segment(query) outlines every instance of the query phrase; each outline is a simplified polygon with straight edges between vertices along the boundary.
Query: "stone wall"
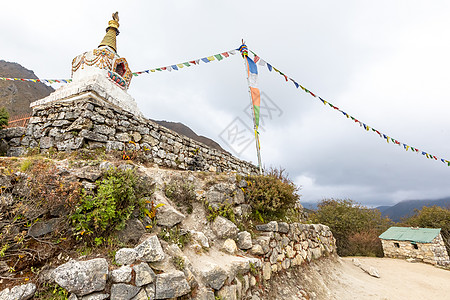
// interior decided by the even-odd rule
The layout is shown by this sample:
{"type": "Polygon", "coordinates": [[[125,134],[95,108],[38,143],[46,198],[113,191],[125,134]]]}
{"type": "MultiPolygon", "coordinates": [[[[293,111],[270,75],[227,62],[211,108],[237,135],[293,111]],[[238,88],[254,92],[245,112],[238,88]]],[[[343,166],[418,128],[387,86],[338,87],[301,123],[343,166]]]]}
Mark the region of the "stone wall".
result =
{"type": "MultiPolygon", "coordinates": [[[[156,299],[185,299],[206,300],[225,299],[229,300],[248,299],[265,299],[260,287],[266,282],[274,279],[277,273],[282,272],[290,268],[299,268],[313,260],[336,253],[335,241],[328,227],[320,224],[307,224],[276,222],[257,226],[260,231],[253,240],[247,231],[242,231],[233,239],[227,239],[225,243],[236,240],[239,248],[247,250],[243,255],[236,256],[226,264],[212,263],[208,256],[217,257],[217,253],[206,252],[201,256],[205,261],[195,264],[174,244],[168,245],[153,234],[133,248],[121,248],[116,252],[114,265],[108,265],[107,259],[99,258],[83,261],[72,260],[59,266],[49,275],[53,281],[70,293],[69,299],[110,299],[114,300],[125,299],[139,300],[156,299]],[[179,270],[165,270],[163,266],[169,262],[173,262],[175,258],[183,261],[179,270]]],[[[22,300],[32,298],[36,288],[33,282],[0,291],[0,299],[17,299],[22,300]]],[[[311,299],[306,290],[300,288],[300,293],[296,299],[311,299]]],[[[208,248],[208,239],[203,235],[196,235],[193,240],[207,242],[204,247],[208,248]]],[[[235,253],[235,249],[229,253],[235,253]]]]}
{"type": "Polygon", "coordinates": [[[128,153],[139,153],[145,160],[163,166],[185,170],[196,170],[217,172],[234,171],[244,174],[257,173],[257,168],[250,163],[238,159],[227,153],[222,152],[174,132],[149,120],[137,116],[104,102],[90,97],[68,102],[60,102],[38,107],[33,110],[33,115],[26,128],[13,128],[0,131],[0,138],[3,143],[2,147],[6,151],[8,156],[20,156],[29,148],[39,148],[42,152],[51,148],[60,151],[73,151],[82,148],[95,149],[104,147],[107,151],[111,150],[124,151],[128,153]]]}
{"type": "Polygon", "coordinates": [[[450,265],[450,260],[443,240],[440,234],[430,243],[416,243],[417,249],[415,249],[413,244],[409,241],[385,240],[381,239],[384,253],[385,257],[400,258],[411,258],[428,263],[435,265],[439,265],[444,266],[450,265]],[[398,246],[397,248],[396,243],[398,246]]]}

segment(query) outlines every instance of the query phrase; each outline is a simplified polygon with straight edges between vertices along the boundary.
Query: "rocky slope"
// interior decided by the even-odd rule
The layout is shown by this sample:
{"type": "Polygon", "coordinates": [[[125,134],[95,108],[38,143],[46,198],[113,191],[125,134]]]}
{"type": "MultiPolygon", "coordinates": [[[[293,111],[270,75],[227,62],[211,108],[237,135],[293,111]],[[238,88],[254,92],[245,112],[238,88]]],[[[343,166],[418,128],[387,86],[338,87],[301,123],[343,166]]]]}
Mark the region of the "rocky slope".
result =
{"type": "MultiPolygon", "coordinates": [[[[103,153],[81,152],[61,156],[56,160],[41,157],[0,159],[2,193],[0,199],[0,228],[3,248],[0,253],[0,299],[31,299],[54,299],[55,294],[73,299],[275,299],[269,288],[272,280],[306,266],[313,261],[326,260],[335,253],[334,239],[326,226],[296,223],[274,222],[257,225],[245,218],[251,213],[251,207],[246,202],[245,193],[248,183],[232,173],[221,174],[163,169],[156,166],[134,164],[103,153]],[[112,167],[125,172],[136,172],[141,183],[154,191],[146,199],[144,210],[135,209],[122,230],[110,229],[113,238],[105,238],[97,247],[87,242],[94,241],[90,233],[73,226],[71,203],[76,203],[76,188],[82,186],[88,195],[94,195],[104,188],[105,172],[112,167]]],[[[299,281],[295,299],[314,299],[315,292],[299,281]]]]}

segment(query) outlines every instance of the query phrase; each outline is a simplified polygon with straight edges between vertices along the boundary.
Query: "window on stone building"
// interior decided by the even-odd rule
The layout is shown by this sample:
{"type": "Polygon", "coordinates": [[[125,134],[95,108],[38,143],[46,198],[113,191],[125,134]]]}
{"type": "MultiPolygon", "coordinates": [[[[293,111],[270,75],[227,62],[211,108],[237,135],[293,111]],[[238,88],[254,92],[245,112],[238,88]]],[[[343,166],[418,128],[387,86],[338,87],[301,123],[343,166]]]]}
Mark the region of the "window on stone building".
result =
{"type": "Polygon", "coordinates": [[[394,245],[397,249],[398,248],[400,247],[399,243],[395,242],[394,241],[394,245]]]}
{"type": "Polygon", "coordinates": [[[414,249],[418,249],[418,245],[416,243],[412,243],[412,245],[414,249]]]}

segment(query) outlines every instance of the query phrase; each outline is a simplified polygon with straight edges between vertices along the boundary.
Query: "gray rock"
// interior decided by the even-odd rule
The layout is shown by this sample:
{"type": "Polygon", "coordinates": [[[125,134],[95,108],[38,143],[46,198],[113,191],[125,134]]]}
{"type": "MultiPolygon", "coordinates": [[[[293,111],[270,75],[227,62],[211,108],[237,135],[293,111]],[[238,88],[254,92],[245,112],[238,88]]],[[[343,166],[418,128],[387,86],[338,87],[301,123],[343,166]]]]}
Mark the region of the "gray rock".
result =
{"type": "Polygon", "coordinates": [[[278,222],[278,232],[284,233],[288,233],[289,231],[289,224],[285,222],[278,222]]]}
{"type": "Polygon", "coordinates": [[[157,224],[161,226],[173,227],[175,225],[181,222],[185,219],[185,215],[178,211],[173,206],[169,204],[168,200],[160,192],[156,192],[153,196],[154,205],[163,204],[163,206],[159,207],[156,214],[157,224]]]}
{"type": "Polygon", "coordinates": [[[82,117],[78,117],[66,130],[66,132],[69,132],[75,130],[77,131],[82,130],[89,130],[92,128],[93,124],[91,120],[82,117]]]}
{"type": "Polygon", "coordinates": [[[106,135],[101,134],[83,129],[80,133],[80,137],[83,137],[89,140],[101,142],[106,142],[108,139],[106,135]]]}
{"type": "Polygon", "coordinates": [[[111,162],[107,161],[102,161],[99,165],[100,170],[106,170],[106,171],[112,168],[114,168],[114,166],[111,162]]]}
{"type": "Polygon", "coordinates": [[[29,283],[27,284],[15,286],[11,289],[7,288],[0,292],[0,299],[3,300],[25,300],[29,299],[33,297],[36,290],[36,285],[33,283],[29,283]]]}
{"type": "Polygon", "coordinates": [[[212,225],[212,229],[215,234],[219,239],[226,238],[230,238],[235,239],[239,230],[236,225],[229,220],[221,216],[217,216],[212,225]]]}
{"type": "Polygon", "coordinates": [[[225,286],[220,290],[219,290],[217,294],[220,298],[221,299],[233,300],[237,300],[237,286],[235,285],[231,285],[229,286],[225,286]]]}
{"type": "Polygon", "coordinates": [[[201,246],[205,248],[209,248],[210,247],[208,239],[204,233],[202,232],[191,230],[190,232],[192,239],[198,242],[201,246]]]}
{"type": "Polygon", "coordinates": [[[144,262],[137,265],[133,266],[133,270],[134,270],[136,275],[135,280],[136,287],[137,286],[143,286],[153,282],[154,278],[155,279],[156,275],[153,270],[149,267],[147,263],[144,262]]]}
{"type": "Polygon", "coordinates": [[[129,265],[133,263],[137,258],[138,254],[136,250],[132,248],[122,248],[118,250],[115,255],[115,262],[120,265],[129,265]]]}
{"type": "Polygon", "coordinates": [[[198,290],[196,296],[192,299],[195,300],[214,300],[216,299],[214,294],[213,290],[205,288],[202,288],[198,290]]]}
{"type": "Polygon", "coordinates": [[[150,237],[143,242],[137,246],[135,248],[138,254],[137,258],[143,261],[150,262],[155,262],[162,261],[165,257],[165,255],[163,251],[160,243],[156,235],[150,237]]]}
{"type": "Polygon", "coordinates": [[[54,141],[52,137],[45,136],[40,138],[40,148],[43,149],[48,149],[54,146],[54,141]]]}
{"type": "Polygon", "coordinates": [[[117,232],[117,236],[120,241],[124,243],[137,243],[142,236],[142,235],[146,233],[146,231],[145,227],[139,219],[135,218],[130,218],[132,219],[127,220],[123,229],[117,232]]]}
{"type": "Polygon", "coordinates": [[[145,291],[147,295],[148,299],[149,300],[154,300],[155,298],[155,283],[153,283],[148,285],[143,288],[145,291]]]}
{"type": "MultiPolygon", "coordinates": [[[[94,293],[81,297],[80,300],[101,300],[108,299],[110,295],[109,294],[105,294],[100,292],[96,293],[94,293]]],[[[72,295],[74,295],[73,293],[72,295]]]]}
{"type": "Polygon", "coordinates": [[[53,273],[54,275],[55,282],[70,292],[80,296],[86,295],[96,291],[101,291],[105,289],[108,272],[108,265],[106,259],[102,258],[98,258],[86,261],[76,261],[72,260],[56,268],[53,273]]]}
{"type": "MultiPolygon", "coordinates": [[[[150,299],[147,294],[145,290],[143,289],[141,289],[137,295],[134,297],[130,299],[133,300],[148,300],[150,299]]],[[[153,299],[152,297],[151,299],[153,299]]]]}
{"type": "Polygon", "coordinates": [[[74,294],[73,293],[69,295],[71,296],[68,297],[68,300],[78,300],[78,297],[74,294]]]}
{"type": "Polygon", "coordinates": [[[278,223],[275,221],[268,222],[270,223],[260,225],[256,225],[256,229],[260,231],[266,231],[270,232],[270,231],[274,232],[278,231],[278,223]]]}
{"type": "Polygon", "coordinates": [[[231,239],[227,239],[224,243],[223,246],[223,250],[229,253],[229,254],[233,254],[237,251],[237,247],[235,241],[231,239]]]}
{"type": "Polygon", "coordinates": [[[253,245],[250,251],[251,254],[256,255],[264,255],[265,253],[261,245],[257,244],[256,244],[254,245],[253,245]]]}
{"type": "Polygon", "coordinates": [[[84,179],[86,179],[90,181],[95,181],[100,178],[101,174],[102,175],[101,171],[97,168],[96,167],[86,166],[74,172],[74,175],[79,178],[84,179]]]}
{"type": "Polygon", "coordinates": [[[168,273],[164,273],[157,275],[156,279],[155,288],[155,299],[161,299],[174,298],[182,296],[190,292],[191,289],[187,281],[183,272],[179,271],[176,271],[168,273]]]}
{"type": "Polygon", "coordinates": [[[72,150],[76,150],[82,147],[84,143],[84,138],[82,137],[75,137],[73,138],[57,142],[56,144],[56,148],[60,151],[72,150]]]}
{"type": "Polygon", "coordinates": [[[116,150],[123,151],[125,147],[124,143],[117,141],[107,141],[106,145],[106,149],[107,151],[116,150]]]}
{"type": "Polygon", "coordinates": [[[117,135],[115,136],[118,141],[127,143],[127,142],[131,141],[131,139],[128,133],[117,133],[119,134],[115,134],[117,135]]]}
{"type": "Polygon", "coordinates": [[[40,221],[34,224],[28,231],[28,235],[35,238],[38,237],[42,236],[55,230],[55,228],[62,222],[61,218],[55,218],[45,221],[40,221]]]}
{"type": "Polygon", "coordinates": [[[210,287],[216,290],[219,290],[224,285],[225,281],[228,277],[226,271],[217,265],[215,264],[206,264],[203,269],[199,270],[201,276],[206,286],[210,287]]]}
{"type": "Polygon", "coordinates": [[[94,127],[93,131],[96,133],[97,133],[108,136],[113,136],[115,133],[117,131],[113,128],[106,125],[94,125],[94,127]]]}
{"type": "Polygon", "coordinates": [[[132,275],[132,268],[128,266],[123,266],[118,269],[111,271],[111,280],[115,283],[127,283],[131,281],[132,275]]]}
{"type": "Polygon", "coordinates": [[[246,188],[248,185],[247,181],[242,179],[243,180],[240,180],[238,184],[237,184],[239,188],[246,188]]]}
{"type": "Polygon", "coordinates": [[[113,300],[129,300],[136,296],[139,292],[141,288],[132,285],[121,283],[117,283],[119,284],[113,284],[111,287],[111,295],[110,299],[113,300]]]}
{"type": "Polygon", "coordinates": [[[253,245],[252,244],[251,234],[249,232],[245,231],[238,233],[238,242],[237,244],[240,249],[245,250],[252,248],[253,245]]]}

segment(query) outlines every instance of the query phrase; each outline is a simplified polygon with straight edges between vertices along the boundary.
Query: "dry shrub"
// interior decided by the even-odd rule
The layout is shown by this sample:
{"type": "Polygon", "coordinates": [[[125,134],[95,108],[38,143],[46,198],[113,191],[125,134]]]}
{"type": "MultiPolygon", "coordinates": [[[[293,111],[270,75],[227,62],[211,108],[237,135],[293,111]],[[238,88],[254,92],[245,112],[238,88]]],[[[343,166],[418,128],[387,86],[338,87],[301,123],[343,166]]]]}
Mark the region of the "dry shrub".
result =
{"type": "Polygon", "coordinates": [[[383,251],[381,241],[378,237],[380,232],[373,230],[368,230],[354,233],[348,237],[348,244],[349,246],[348,251],[348,255],[357,256],[370,256],[383,257],[383,251]]]}
{"type": "Polygon", "coordinates": [[[263,175],[252,175],[245,178],[249,186],[244,191],[246,202],[251,205],[253,212],[266,221],[271,219],[284,218],[289,211],[295,209],[299,199],[298,190],[297,186],[288,178],[283,169],[271,169],[263,175]]]}

